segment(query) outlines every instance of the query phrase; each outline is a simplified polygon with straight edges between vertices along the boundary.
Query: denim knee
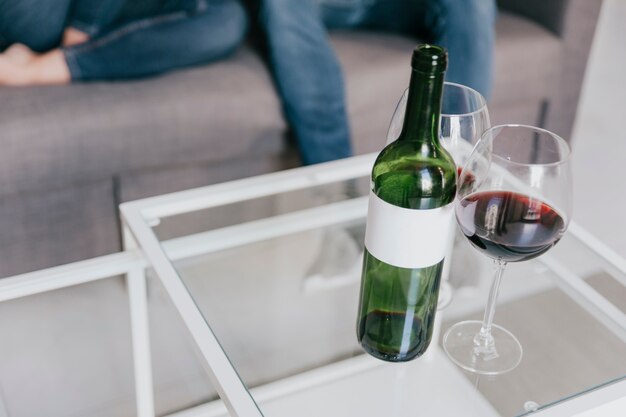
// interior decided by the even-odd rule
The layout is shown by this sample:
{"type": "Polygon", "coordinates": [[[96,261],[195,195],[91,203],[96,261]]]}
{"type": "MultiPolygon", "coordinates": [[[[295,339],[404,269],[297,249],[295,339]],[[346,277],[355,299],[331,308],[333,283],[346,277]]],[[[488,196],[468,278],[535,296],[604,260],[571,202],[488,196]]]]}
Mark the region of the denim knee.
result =
{"type": "Polygon", "coordinates": [[[312,23],[322,24],[319,13],[319,8],[315,0],[261,0],[261,5],[259,14],[260,24],[268,30],[273,30],[288,27],[308,27],[312,23]]]}
{"type": "Polygon", "coordinates": [[[226,3],[223,10],[224,16],[222,33],[224,44],[225,53],[232,53],[243,41],[247,32],[248,24],[248,20],[246,12],[238,0],[231,0],[226,3]]]}
{"type": "Polygon", "coordinates": [[[202,48],[202,42],[198,42],[198,48],[206,49],[207,54],[213,59],[217,56],[225,56],[234,52],[243,41],[247,32],[248,24],[247,15],[243,7],[238,0],[219,0],[208,2],[208,7],[199,12],[207,16],[206,36],[202,36],[206,47],[202,48]],[[216,38],[215,28],[210,26],[219,22],[219,36],[216,38]]]}
{"type": "Polygon", "coordinates": [[[461,4],[455,0],[434,0],[439,3],[440,11],[444,16],[445,20],[449,22],[451,21],[462,27],[469,27],[476,28],[477,23],[488,27],[494,24],[497,13],[496,0],[464,0],[461,4]]]}
{"type": "Polygon", "coordinates": [[[58,46],[61,41],[65,24],[65,19],[69,6],[69,0],[53,2],[39,2],[35,0],[5,0],[0,0],[0,31],[2,35],[0,39],[0,51],[3,46],[21,42],[37,52],[46,52],[58,46]]]}

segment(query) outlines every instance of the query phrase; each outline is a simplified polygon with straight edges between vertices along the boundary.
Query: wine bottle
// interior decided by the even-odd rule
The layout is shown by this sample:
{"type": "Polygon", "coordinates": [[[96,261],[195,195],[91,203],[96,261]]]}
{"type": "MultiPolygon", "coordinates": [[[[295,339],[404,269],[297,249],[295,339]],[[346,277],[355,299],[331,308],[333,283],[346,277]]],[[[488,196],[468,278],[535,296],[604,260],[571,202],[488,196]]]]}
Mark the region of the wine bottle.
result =
{"type": "Polygon", "coordinates": [[[411,63],[412,69],[405,117],[399,138],[384,148],[375,161],[371,175],[372,185],[369,200],[357,332],[359,342],[366,352],[379,359],[395,362],[408,361],[421,355],[426,351],[432,335],[442,269],[453,209],[452,204],[456,191],[456,167],[452,158],[439,142],[439,128],[444,77],[447,66],[447,53],[445,49],[434,45],[418,45],[413,52],[411,63]]]}

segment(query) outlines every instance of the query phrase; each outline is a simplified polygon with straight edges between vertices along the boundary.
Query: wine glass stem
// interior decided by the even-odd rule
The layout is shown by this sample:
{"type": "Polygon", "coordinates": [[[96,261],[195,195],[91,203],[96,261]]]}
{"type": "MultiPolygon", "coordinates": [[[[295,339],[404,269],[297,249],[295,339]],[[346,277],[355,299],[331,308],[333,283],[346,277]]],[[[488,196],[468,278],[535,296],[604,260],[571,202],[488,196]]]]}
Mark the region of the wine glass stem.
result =
{"type": "Polygon", "coordinates": [[[506,262],[500,259],[494,260],[495,272],[493,282],[491,287],[487,304],[484,315],[483,323],[481,329],[474,339],[475,347],[490,350],[495,350],[494,340],[491,334],[491,329],[501,282],[502,277],[506,264],[506,262]]]}

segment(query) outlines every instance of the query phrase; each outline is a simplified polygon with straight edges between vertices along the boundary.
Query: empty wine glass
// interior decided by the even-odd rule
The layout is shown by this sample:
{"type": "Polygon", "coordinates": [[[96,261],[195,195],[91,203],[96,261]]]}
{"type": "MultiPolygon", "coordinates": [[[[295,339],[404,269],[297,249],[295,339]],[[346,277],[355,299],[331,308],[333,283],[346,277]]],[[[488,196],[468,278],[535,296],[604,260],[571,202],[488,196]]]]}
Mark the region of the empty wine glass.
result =
{"type": "Polygon", "coordinates": [[[569,146],[562,138],[546,130],[530,126],[516,125],[495,126],[485,132],[466,162],[458,181],[458,191],[455,203],[456,218],[462,232],[475,248],[494,260],[495,272],[483,321],[466,321],[455,324],[444,335],[443,346],[451,360],[464,369],[480,374],[495,375],[512,370],[521,362],[522,347],[513,334],[501,327],[492,323],[503,271],[507,263],[528,260],[543,254],[558,242],[566,230],[570,219],[572,187],[569,146]]]}
{"type": "MultiPolygon", "coordinates": [[[[463,160],[470,152],[472,148],[480,138],[484,131],[490,127],[490,120],[486,101],[480,93],[469,87],[457,83],[445,82],[443,91],[440,136],[443,145],[452,155],[458,166],[462,166],[463,160]]],[[[388,130],[386,145],[397,139],[401,131],[406,110],[407,89],[398,102],[388,130]]]]}
{"type": "MultiPolygon", "coordinates": [[[[490,121],[486,101],[482,95],[474,89],[457,83],[445,82],[442,99],[442,110],[440,128],[440,138],[443,145],[453,157],[457,166],[462,166],[473,147],[480,138],[484,131],[490,127],[490,121]]],[[[452,251],[456,228],[450,227],[450,235],[446,237],[448,241],[447,248],[440,287],[438,309],[443,309],[451,302],[453,291],[448,279],[451,262],[452,251]]],[[[400,134],[405,114],[408,88],[398,102],[387,133],[387,144],[396,140],[400,134]]]]}

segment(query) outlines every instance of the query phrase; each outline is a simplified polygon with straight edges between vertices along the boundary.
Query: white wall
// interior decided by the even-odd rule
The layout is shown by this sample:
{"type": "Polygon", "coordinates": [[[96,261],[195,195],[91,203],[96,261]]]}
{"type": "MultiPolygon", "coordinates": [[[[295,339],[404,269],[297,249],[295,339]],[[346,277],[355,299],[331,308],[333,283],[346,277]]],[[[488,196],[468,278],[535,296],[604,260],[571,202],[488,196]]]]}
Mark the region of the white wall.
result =
{"type": "Polygon", "coordinates": [[[574,183],[574,220],[603,240],[622,256],[626,258],[626,23],[626,0],[605,0],[592,48],[573,134],[574,183]]]}

